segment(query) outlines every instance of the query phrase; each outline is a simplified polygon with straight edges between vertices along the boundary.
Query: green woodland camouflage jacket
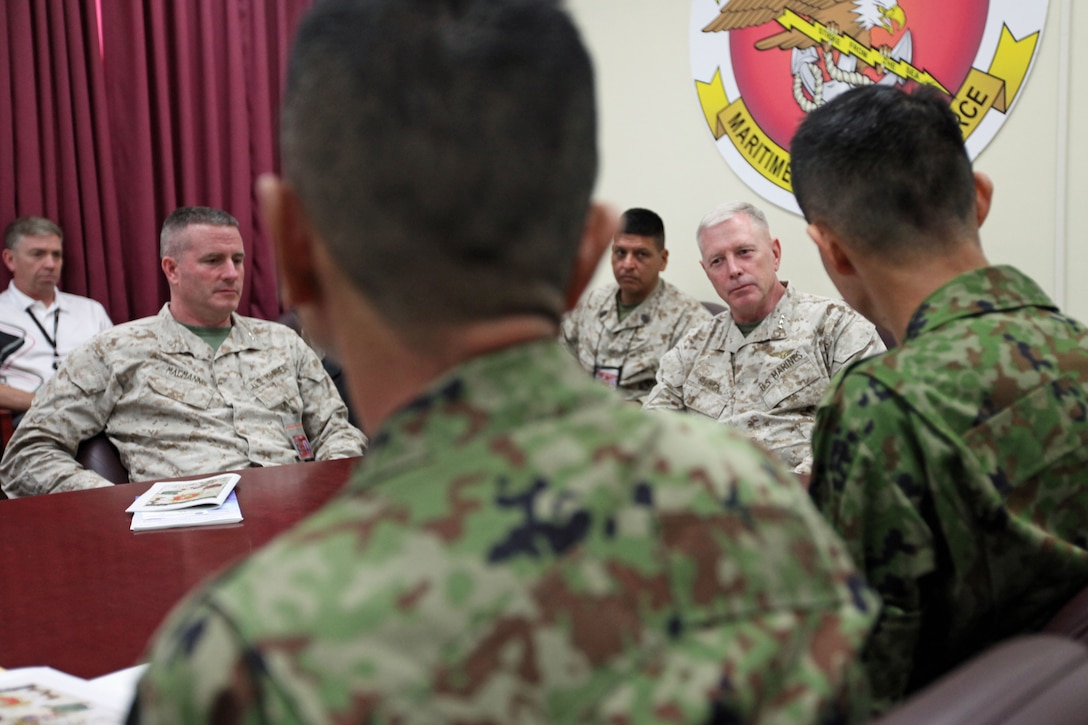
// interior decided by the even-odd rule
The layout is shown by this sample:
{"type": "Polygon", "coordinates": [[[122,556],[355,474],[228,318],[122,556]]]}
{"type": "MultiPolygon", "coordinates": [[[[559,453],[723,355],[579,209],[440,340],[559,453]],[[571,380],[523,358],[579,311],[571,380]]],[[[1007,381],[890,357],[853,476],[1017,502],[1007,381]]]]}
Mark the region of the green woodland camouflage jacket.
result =
{"type": "Polygon", "coordinates": [[[787,723],[847,721],[866,716],[868,688],[860,675],[860,648],[876,617],[876,601],[797,481],[756,447],[724,426],[672,414],[648,416],[590,380],[555,340],[521,345],[469,361],[434,383],[427,392],[386,421],[349,486],[320,511],[194,596],[168,619],[153,645],[150,667],[139,688],[139,713],[150,723],[208,722],[214,713],[238,712],[244,722],[521,723],[737,721],[787,723]]]}
{"type": "Polygon", "coordinates": [[[1055,609],[1088,581],[1088,333],[1081,324],[1061,315],[1033,281],[1009,267],[992,267],[963,274],[933,293],[914,313],[902,346],[846,369],[820,408],[814,439],[815,466],[810,490],[816,503],[847,542],[852,555],[883,599],[883,611],[866,658],[876,706],[882,709],[998,639],[1038,628],[1055,609]]]}

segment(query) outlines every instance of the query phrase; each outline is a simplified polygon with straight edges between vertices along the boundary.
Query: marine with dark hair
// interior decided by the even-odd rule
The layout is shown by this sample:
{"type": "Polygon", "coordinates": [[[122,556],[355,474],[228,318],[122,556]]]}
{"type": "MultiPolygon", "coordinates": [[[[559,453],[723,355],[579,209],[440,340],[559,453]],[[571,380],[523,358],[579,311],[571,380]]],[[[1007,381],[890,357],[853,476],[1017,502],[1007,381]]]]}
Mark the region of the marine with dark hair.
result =
{"type": "Polygon", "coordinates": [[[844,538],[884,602],[881,617],[865,656],[878,711],[892,704],[1002,638],[1038,629],[1074,592],[1088,584],[1088,489],[1083,482],[1088,456],[1088,334],[1082,324],[1063,315],[1034,282],[1010,266],[991,266],[982,251],[978,230],[990,208],[993,182],[973,169],[956,118],[944,97],[924,89],[913,94],[877,87],[849,92],[810,114],[799,127],[791,146],[794,190],[828,274],[850,303],[897,338],[896,349],[851,366],[840,376],[818,412],[814,439],[813,500],[844,538]]]}
{"type": "Polygon", "coordinates": [[[236,315],[244,280],[245,251],[237,220],[224,211],[207,207],[181,207],[166,218],[160,235],[161,266],[169,284],[170,298],[157,315],[116,326],[70,354],[66,363],[38,394],[0,461],[0,480],[7,496],[16,497],[112,485],[107,479],[83,467],[73,458],[80,442],[105,431],[132,480],[153,480],[258,466],[280,465],[314,458],[327,459],[362,455],[363,434],[348,423],[346,407],[318,358],[298,334],[283,325],[236,315]]]}
{"type": "Polygon", "coordinates": [[[576,307],[563,318],[560,339],[587,372],[606,385],[619,391],[624,399],[641,403],[655,383],[659,360],[690,328],[710,319],[711,315],[701,303],[685,294],[658,276],[665,270],[668,260],[663,222],[657,214],[647,209],[632,208],[623,213],[611,250],[611,262],[615,283],[587,292],[576,307]]]}
{"type": "Polygon", "coordinates": [[[287,722],[554,723],[623,721],[834,722],[865,714],[865,690],[854,661],[875,615],[872,597],[802,489],[758,448],[724,428],[676,416],[646,416],[588,378],[557,341],[560,315],[578,299],[615,231],[615,217],[589,199],[595,176],[596,135],[591,61],[568,15],[544,0],[329,0],[316,3],[301,24],[291,55],[281,129],[285,179],[264,177],[258,190],[279,249],[284,294],[310,335],[342,363],[355,409],[373,432],[373,446],[340,496],[263,550],[191,596],[164,624],[152,647],[132,718],[155,722],[287,722]]]}

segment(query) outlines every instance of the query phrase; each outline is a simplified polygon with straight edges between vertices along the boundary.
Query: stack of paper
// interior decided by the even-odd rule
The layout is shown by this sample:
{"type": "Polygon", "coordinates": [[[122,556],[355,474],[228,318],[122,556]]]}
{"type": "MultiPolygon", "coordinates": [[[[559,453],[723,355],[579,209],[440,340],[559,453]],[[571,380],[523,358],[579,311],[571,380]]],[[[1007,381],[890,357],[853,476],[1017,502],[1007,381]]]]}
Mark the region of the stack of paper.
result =
{"type": "Polygon", "coordinates": [[[78,723],[82,725],[117,725],[125,721],[125,713],[132,698],[130,692],[123,692],[118,696],[112,691],[97,687],[87,681],[47,667],[30,667],[0,673],[0,722],[25,723],[78,723]]]}
{"type": "Polygon", "coordinates": [[[233,488],[240,478],[237,474],[220,474],[215,476],[197,480],[155,483],[125,511],[134,513],[130,529],[134,531],[202,525],[237,523],[243,519],[233,488]]]}

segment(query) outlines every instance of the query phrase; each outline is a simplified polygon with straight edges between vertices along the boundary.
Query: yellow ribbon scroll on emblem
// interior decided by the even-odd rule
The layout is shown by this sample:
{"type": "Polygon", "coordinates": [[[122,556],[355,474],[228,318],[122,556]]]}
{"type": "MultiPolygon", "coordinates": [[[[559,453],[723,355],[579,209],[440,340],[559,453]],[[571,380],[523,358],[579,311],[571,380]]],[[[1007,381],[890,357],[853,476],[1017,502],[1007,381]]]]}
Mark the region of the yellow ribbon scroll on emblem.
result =
{"type": "Polygon", "coordinates": [[[1016,41],[1007,25],[1003,25],[998,47],[987,73],[973,67],[952,101],[952,109],[959,117],[964,138],[968,138],[977,128],[980,122],[991,109],[1005,113],[1018,93],[1029,68],[1039,36],[1038,32],[1016,41]]]}
{"type": "Polygon", "coordinates": [[[742,98],[730,103],[723,85],[719,68],[709,83],[696,81],[697,93],[709,126],[716,140],[726,135],[744,158],[767,179],[784,190],[792,192],[790,177],[789,153],[764,134],[749,112],[742,98]]]}
{"type": "MultiPolygon", "coordinates": [[[[1036,32],[1020,40],[1015,39],[1007,25],[1003,25],[998,47],[987,72],[973,67],[951,101],[951,108],[959,118],[964,138],[968,139],[991,109],[1005,113],[1019,91],[1028,72],[1040,34],[1036,32]]],[[[719,67],[709,82],[696,81],[698,97],[708,125],[717,141],[726,135],[738,152],[765,178],[787,192],[792,192],[788,152],[766,136],[751,115],[743,99],[729,101],[719,67]]],[[[934,86],[952,95],[928,73],[900,61],[893,71],[893,62],[871,48],[866,48],[849,36],[832,33],[819,23],[812,23],[787,10],[777,21],[785,27],[798,29],[819,42],[831,42],[834,47],[873,65],[878,65],[877,58],[883,58],[883,67],[896,75],[934,86]]]]}

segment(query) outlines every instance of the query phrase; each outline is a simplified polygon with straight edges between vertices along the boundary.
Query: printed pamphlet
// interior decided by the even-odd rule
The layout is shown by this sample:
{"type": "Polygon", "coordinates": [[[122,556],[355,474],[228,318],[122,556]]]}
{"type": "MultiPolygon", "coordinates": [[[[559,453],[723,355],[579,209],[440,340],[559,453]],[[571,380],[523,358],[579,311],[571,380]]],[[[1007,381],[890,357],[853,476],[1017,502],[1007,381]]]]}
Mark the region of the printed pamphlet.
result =
{"type": "Polygon", "coordinates": [[[125,512],[162,512],[199,506],[216,507],[223,504],[240,478],[238,474],[228,473],[195,480],[160,482],[154,484],[131,505],[127,508],[125,512]]]}
{"type": "Polygon", "coordinates": [[[240,523],[243,519],[237,499],[236,492],[232,491],[222,505],[210,507],[204,506],[162,511],[135,511],[129,530],[138,531],[206,525],[240,523]]]}

